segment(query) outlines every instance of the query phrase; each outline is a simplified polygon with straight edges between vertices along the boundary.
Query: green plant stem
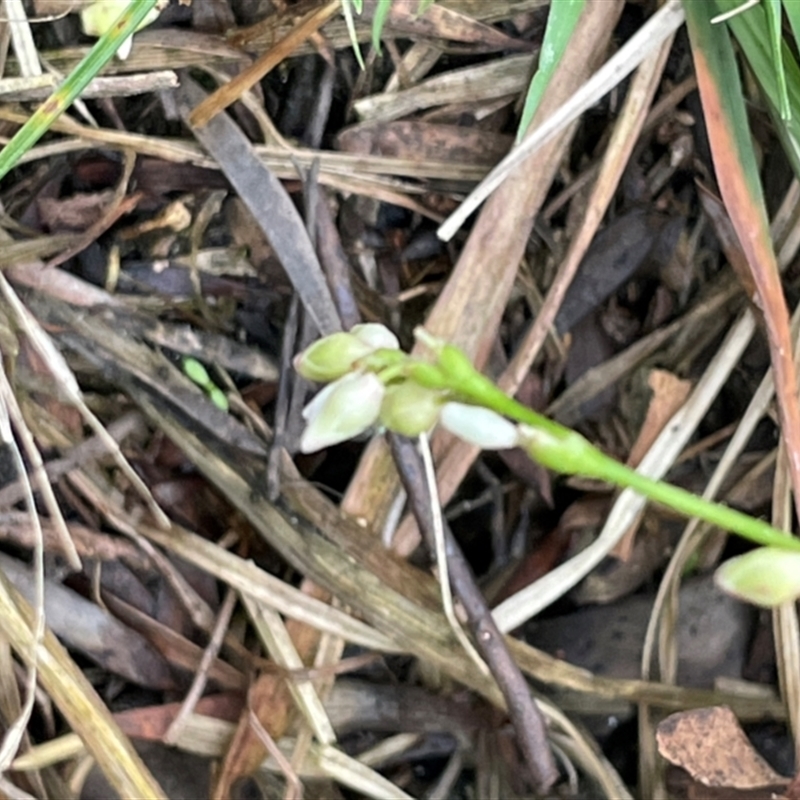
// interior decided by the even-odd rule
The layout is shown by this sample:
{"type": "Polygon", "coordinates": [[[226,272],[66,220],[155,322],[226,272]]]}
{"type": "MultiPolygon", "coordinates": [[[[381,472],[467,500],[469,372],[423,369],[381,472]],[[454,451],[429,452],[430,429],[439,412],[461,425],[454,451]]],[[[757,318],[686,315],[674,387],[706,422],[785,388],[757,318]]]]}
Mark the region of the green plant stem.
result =
{"type": "Polygon", "coordinates": [[[546,467],[564,474],[576,474],[605,481],[623,488],[629,488],[650,499],[689,517],[695,517],[729,531],[758,544],[790,550],[800,551],[800,539],[790,536],[765,522],[721,504],[713,503],[678,487],[644,476],[603,453],[578,433],[537,413],[509,397],[484,376],[476,372],[470,376],[461,376],[455,391],[458,396],[469,402],[489,408],[533,429],[529,454],[546,467]]]}
{"type": "Polygon", "coordinates": [[[113,25],[98,40],[89,52],[62,84],[34,113],[0,153],[0,180],[4,177],[27,151],[40,139],[53,123],[72,103],[112,57],[122,44],[134,31],[156,5],[157,0],[132,0],[113,25]]]}

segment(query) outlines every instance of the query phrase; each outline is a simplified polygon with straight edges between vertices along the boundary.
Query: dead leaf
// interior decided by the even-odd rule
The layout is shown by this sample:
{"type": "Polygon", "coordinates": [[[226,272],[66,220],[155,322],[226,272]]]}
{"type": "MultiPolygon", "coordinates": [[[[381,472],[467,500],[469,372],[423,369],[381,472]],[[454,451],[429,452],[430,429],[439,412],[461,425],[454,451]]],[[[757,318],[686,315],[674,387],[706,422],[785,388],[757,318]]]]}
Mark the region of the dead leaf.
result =
{"type": "Polygon", "coordinates": [[[48,197],[39,198],[37,202],[41,223],[51,232],[74,231],[84,230],[96,222],[107,209],[113,198],[113,190],[108,190],[92,193],[79,193],[70,197],[59,199],[48,197]]]}
{"type": "Polygon", "coordinates": [[[409,159],[419,162],[428,161],[466,161],[493,166],[507,153],[513,142],[513,137],[473,127],[439,124],[414,120],[401,120],[385,122],[367,122],[345,128],[337,137],[338,146],[342,151],[409,159]]]}
{"type": "Polygon", "coordinates": [[[731,709],[725,706],[696,709],[671,715],[658,725],[656,736],[659,753],[670,762],[685,769],[693,778],[707,786],[741,789],[750,789],[768,785],[786,784],[787,780],[774,771],[755,750],[747,738],[731,709]]]}
{"type": "MultiPolygon", "coordinates": [[[[435,40],[456,41],[474,44],[488,52],[498,49],[527,51],[533,49],[529,42],[511,37],[491,26],[454,9],[450,9],[438,4],[431,5],[420,15],[417,0],[396,0],[391,6],[388,22],[391,28],[399,32],[411,34],[415,37],[429,37],[435,40]]],[[[377,4],[369,4],[373,7],[365,9],[367,18],[371,17],[377,4]]]]}
{"type": "Polygon", "coordinates": [[[627,462],[629,466],[636,467],[648,451],[667,423],[684,403],[692,387],[691,382],[680,378],[664,370],[655,369],[651,372],[648,380],[648,384],[653,393],[644,422],[636,441],[631,449],[627,462]]]}
{"type": "MultiPolygon", "coordinates": [[[[646,416],[638,437],[631,450],[627,462],[629,466],[635,467],[648,451],[665,426],[685,401],[692,387],[691,383],[663,370],[653,370],[648,379],[648,384],[653,393],[646,416]]],[[[630,558],[633,549],[634,539],[639,526],[638,522],[631,526],[612,551],[612,555],[624,561],[630,558]]]]}

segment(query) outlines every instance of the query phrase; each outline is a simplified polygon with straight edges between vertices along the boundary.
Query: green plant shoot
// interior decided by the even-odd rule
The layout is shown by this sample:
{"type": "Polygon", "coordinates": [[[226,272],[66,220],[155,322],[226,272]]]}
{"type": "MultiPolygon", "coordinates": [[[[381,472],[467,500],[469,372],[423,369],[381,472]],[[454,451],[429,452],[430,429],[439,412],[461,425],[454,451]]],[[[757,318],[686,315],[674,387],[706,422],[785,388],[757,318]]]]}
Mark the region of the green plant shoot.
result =
{"type": "Polygon", "coordinates": [[[377,0],[377,3],[373,20],[372,35],[372,43],[376,52],[380,54],[381,50],[381,37],[382,31],[391,9],[392,0],[377,0]]]}
{"type": "MultiPolygon", "coordinates": [[[[363,11],[363,0],[342,0],[342,10],[346,23],[353,51],[362,70],[365,66],[359,44],[358,37],[355,27],[354,13],[360,15],[363,11]]],[[[377,53],[381,53],[381,35],[392,6],[392,0],[376,0],[376,4],[372,24],[372,45],[377,53]]],[[[416,12],[419,16],[436,1],[434,0],[419,0],[416,12]]],[[[569,0],[569,2],[576,2],[576,0],[569,0]]]]}
{"type": "Polygon", "coordinates": [[[182,360],[182,368],[187,377],[205,391],[209,398],[217,407],[226,412],[230,409],[228,399],[225,394],[212,380],[203,364],[192,357],[184,357],[182,360]]]}

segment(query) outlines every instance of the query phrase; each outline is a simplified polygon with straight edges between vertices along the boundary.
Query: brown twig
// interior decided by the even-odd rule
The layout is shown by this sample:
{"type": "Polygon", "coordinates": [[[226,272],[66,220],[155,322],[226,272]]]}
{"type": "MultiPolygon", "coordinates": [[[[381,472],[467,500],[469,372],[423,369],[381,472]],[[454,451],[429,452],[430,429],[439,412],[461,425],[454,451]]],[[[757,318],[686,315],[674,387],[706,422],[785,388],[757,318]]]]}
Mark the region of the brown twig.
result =
{"type": "MultiPolygon", "coordinates": [[[[545,724],[522,674],[507,648],[503,636],[495,624],[490,611],[469,567],[447,524],[443,521],[448,564],[452,590],[465,609],[477,647],[489,667],[505,699],[509,715],[516,732],[519,745],[526,759],[535,782],[542,791],[548,789],[558,778],[558,770],[548,743],[545,724]]],[[[433,529],[431,499],[419,453],[410,439],[391,434],[389,438],[392,453],[419,527],[427,543],[432,549],[433,529]]]]}

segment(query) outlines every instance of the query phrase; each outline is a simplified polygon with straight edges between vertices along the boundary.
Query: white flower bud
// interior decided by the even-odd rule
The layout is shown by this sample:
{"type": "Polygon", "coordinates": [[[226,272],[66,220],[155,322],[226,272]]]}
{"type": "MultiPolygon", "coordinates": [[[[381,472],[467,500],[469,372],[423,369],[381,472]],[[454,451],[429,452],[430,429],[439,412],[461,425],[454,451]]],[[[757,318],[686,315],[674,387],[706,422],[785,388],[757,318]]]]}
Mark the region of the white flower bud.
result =
{"type": "Polygon", "coordinates": [[[515,425],[494,411],[482,407],[450,402],[443,406],[439,420],[441,425],[450,432],[469,443],[484,449],[509,449],[518,445],[518,431],[515,425]]]}
{"type": "Polygon", "coordinates": [[[372,373],[349,373],[322,389],[302,412],[308,423],[299,443],[301,452],[310,453],[355,437],[372,426],[377,421],[384,392],[384,384],[372,373]]]}
{"type": "Polygon", "coordinates": [[[370,347],[372,351],[380,349],[399,349],[399,342],[396,336],[387,328],[384,325],[376,323],[366,323],[356,325],[351,329],[350,333],[358,338],[362,342],[370,347]]]}

